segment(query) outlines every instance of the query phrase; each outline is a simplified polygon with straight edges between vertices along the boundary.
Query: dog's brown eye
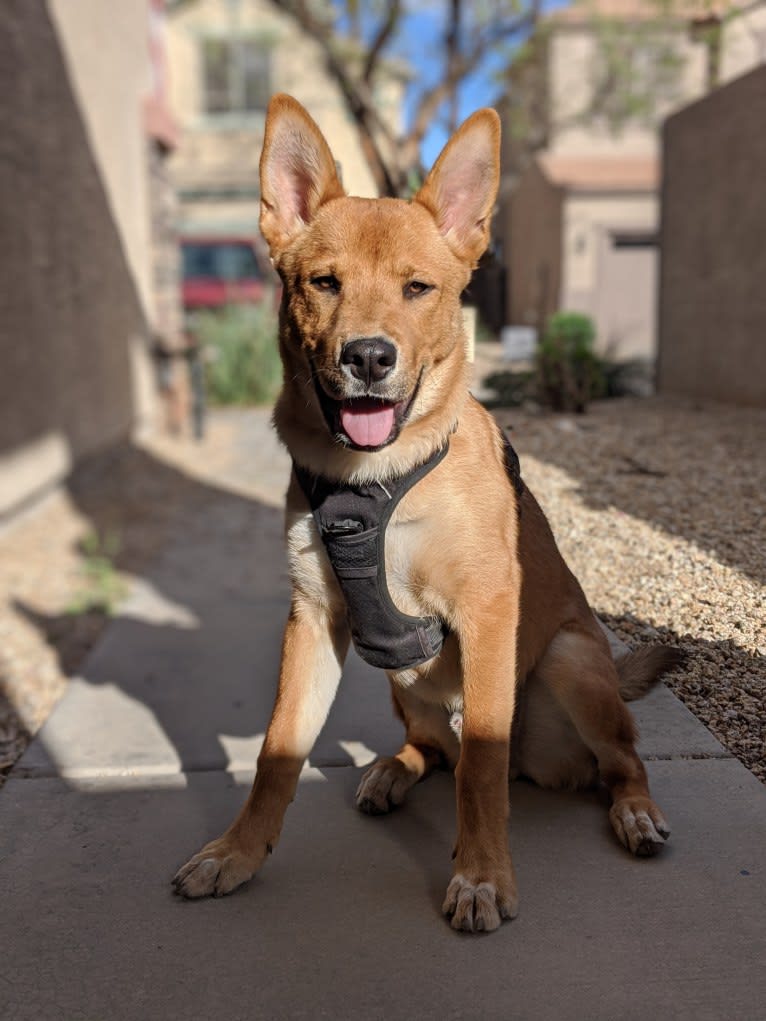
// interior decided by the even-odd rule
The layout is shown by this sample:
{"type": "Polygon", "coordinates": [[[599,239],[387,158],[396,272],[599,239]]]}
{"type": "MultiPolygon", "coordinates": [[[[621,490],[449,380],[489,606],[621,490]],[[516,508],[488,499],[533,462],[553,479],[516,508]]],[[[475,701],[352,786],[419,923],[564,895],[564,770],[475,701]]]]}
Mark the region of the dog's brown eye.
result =
{"type": "Polygon", "coordinates": [[[339,292],[341,286],[339,280],[333,275],[325,275],[312,278],[310,283],[319,290],[328,291],[335,293],[339,292]]]}
{"type": "Polygon", "coordinates": [[[412,298],[420,296],[433,290],[433,286],[421,281],[414,280],[406,284],[404,288],[404,298],[412,298]]]}

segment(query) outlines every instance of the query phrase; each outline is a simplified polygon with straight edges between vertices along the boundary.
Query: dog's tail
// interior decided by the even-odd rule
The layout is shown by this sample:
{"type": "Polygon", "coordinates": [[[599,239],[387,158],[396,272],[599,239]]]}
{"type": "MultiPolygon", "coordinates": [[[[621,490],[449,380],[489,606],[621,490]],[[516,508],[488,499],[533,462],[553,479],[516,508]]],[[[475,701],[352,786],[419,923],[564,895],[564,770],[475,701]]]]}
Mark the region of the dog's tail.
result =
{"type": "Polygon", "coordinates": [[[683,663],[686,657],[683,651],[674,647],[658,645],[651,645],[624,653],[615,660],[619,678],[619,690],[624,701],[636,700],[646,695],[665,674],[683,663]]]}

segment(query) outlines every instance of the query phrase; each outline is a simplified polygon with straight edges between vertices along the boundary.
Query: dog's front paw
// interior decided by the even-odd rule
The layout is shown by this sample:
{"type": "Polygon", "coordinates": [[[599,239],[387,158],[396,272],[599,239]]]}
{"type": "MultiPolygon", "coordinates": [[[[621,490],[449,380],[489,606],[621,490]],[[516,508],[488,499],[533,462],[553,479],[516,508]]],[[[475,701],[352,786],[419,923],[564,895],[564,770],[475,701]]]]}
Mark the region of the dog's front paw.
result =
{"type": "Polygon", "coordinates": [[[495,882],[488,879],[472,880],[462,873],[458,872],[453,877],[448,887],[442,910],[451,920],[452,929],[470,932],[490,932],[498,928],[503,920],[516,917],[518,910],[518,897],[512,872],[509,876],[495,877],[495,882]]]}
{"type": "Polygon", "coordinates": [[[367,814],[376,815],[386,814],[403,802],[407,792],[417,779],[398,758],[381,758],[364,774],[356,793],[356,804],[359,809],[367,814]]]}
{"type": "Polygon", "coordinates": [[[670,834],[670,829],[661,812],[651,799],[644,796],[619,799],[610,808],[610,821],[619,839],[634,855],[643,857],[655,855],[661,850],[670,834]]]}
{"type": "Polygon", "coordinates": [[[227,834],[208,844],[179,869],[172,881],[175,893],[186,898],[193,899],[209,896],[224,896],[252,878],[265,857],[266,850],[260,855],[247,854],[238,845],[235,839],[227,834]]]}

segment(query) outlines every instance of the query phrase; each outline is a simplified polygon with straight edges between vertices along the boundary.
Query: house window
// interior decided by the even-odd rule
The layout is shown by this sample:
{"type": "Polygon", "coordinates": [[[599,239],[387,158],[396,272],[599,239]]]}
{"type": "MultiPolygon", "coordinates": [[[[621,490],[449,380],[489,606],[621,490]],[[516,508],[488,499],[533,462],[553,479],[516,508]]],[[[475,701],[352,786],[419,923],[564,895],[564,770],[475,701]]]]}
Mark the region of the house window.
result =
{"type": "Polygon", "coordinates": [[[205,109],[209,114],[262,112],[266,110],[270,94],[270,52],[259,40],[245,39],[206,39],[203,44],[203,61],[205,109]]]}

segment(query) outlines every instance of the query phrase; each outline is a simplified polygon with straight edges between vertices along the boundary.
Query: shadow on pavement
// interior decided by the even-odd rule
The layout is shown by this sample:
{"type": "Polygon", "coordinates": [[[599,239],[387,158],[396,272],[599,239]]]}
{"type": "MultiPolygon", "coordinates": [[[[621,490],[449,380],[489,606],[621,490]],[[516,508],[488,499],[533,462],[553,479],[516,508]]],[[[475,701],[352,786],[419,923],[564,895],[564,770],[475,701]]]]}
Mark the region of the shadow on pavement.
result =
{"type": "MultiPolygon", "coordinates": [[[[43,614],[32,605],[17,603],[15,610],[38,629],[57,652],[62,669],[71,677],[67,693],[18,767],[21,775],[109,776],[126,771],[145,776],[207,770],[252,770],[273,705],[280,661],[282,630],[288,612],[290,587],[284,552],[282,510],[190,476],[141,449],[130,447],[91,461],[71,481],[68,491],[97,534],[117,536],[116,567],[134,578],[130,593],[83,660],[94,615],[43,614]]],[[[310,760],[316,766],[361,764],[398,747],[401,726],[394,720],[385,676],[363,666],[352,654],[332,714],[310,760]]]]}
{"type": "MultiPolygon", "coordinates": [[[[111,618],[97,608],[82,614],[44,615],[30,605],[17,603],[16,610],[41,631],[57,653],[62,671],[93,686],[109,685],[149,709],[176,753],[180,769],[224,769],[230,763],[217,735],[250,736],[257,721],[252,702],[263,692],[270,703],[275,689],[282,618],[286,615],[289,588],[282,553],[282,515],[278,510],[196,479],[135,446],[125,446],[89,460],[68,481],[68,492],[97,535],[115,542],[114,567],[138,580],[137,589],[111,618]],[[88,644],[99,631],[99,622],[106,626],[89,656],[88,644]]],[[[107,722],[95,717],[94,727],[107,722]]]]}

